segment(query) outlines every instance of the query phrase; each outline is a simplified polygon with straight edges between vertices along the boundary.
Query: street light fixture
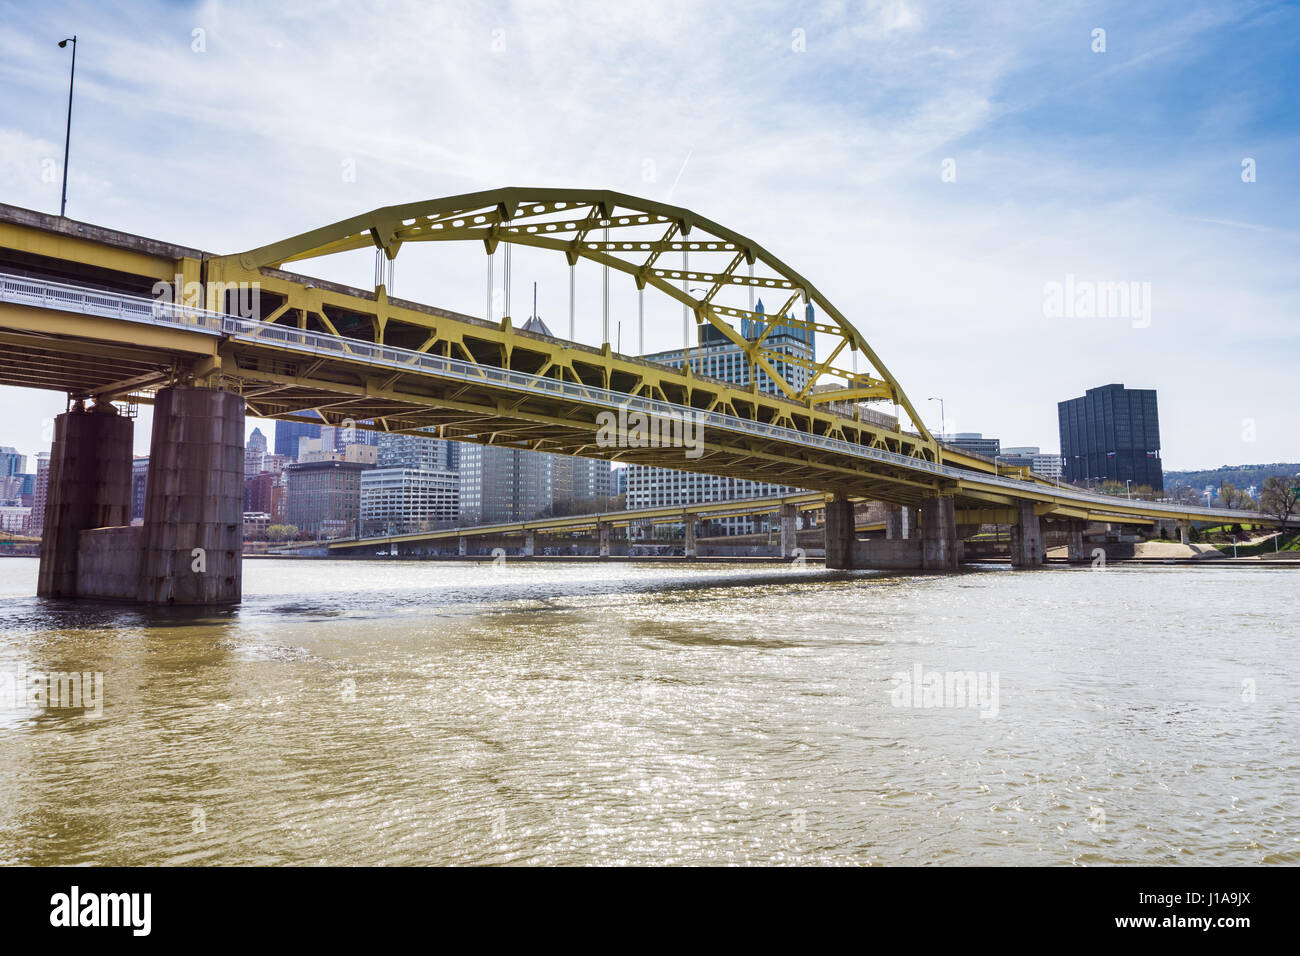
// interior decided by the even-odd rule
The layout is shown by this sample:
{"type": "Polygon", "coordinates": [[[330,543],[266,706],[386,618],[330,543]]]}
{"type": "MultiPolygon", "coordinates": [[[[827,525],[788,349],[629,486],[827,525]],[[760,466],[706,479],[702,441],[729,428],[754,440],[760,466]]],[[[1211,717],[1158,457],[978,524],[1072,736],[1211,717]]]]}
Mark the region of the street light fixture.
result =
{"type": "Polygon", "coordinates": [[[75,79],[75,62],[77,37],[74,35],[57,43],[60,48],[66,48],[68,43],[72,43],[72,55],[66,130],[65,131],[65,155],[63,167],[63,179],[60,217],[66,217],[66,206],[69,150],[70,142],[70,128],[73,94],[73,86],[75,79]]]}
{"type": "Polygon", "coordinates": [[[929,397],[927,401],[939,401],[941,408],[941,416],[940,441],[946,441],[946,416],[943,397],[929,397]]]}

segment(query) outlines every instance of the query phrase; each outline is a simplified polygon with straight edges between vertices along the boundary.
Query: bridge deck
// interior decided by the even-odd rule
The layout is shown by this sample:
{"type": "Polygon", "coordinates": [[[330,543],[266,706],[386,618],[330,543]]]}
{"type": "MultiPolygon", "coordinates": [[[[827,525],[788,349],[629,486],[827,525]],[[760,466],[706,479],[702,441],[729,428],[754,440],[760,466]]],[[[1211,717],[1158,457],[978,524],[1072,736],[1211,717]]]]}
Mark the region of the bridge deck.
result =
{"type": "Polygon", "coordinates": [[[97,271],[80,285],[38,275],[0,274],[0,383],[115,399],[131,393],[146,402],[152,389],[174,381],[206,382],[241,392],[255,417],[354,423],[359,427],[663,466],[914,506],[934,495],[954,495],[959,509],[1000,513],[1028,499],[1042,516],[1095,520],[1164,519],[1275,523],[1271,515],[1117,498],[994,473],[990,463],[949,452],[910,433],[804,406],[780,397],[742,390],[631,357],[529,334],[440,310],[404,308],[375,295],[268,269],[259,273],[282,303],[261,320],[97,287],[106,272],[143,281],[158,273],[169,254],[181,254],[174,267],[181,278],[203,274],[185,249],[114,234],[78,235],[75,222],[52,233],[46,223],[6,223],[0,234],[0,262],[53,263],[68,274],[83,260],[97,271]],[[636,412],[653,422],[687,422],[702,429],[698,458],[683,447],[600,441],[601,420],[636,412]],[[391,344],[377,326],[422,321],[417,347],[391,344]],[[344,316],[326,300],[354,310],[354,334],[343,334],[344,316]],[[297,301],[297,320],[280,322],[297,301]]]}

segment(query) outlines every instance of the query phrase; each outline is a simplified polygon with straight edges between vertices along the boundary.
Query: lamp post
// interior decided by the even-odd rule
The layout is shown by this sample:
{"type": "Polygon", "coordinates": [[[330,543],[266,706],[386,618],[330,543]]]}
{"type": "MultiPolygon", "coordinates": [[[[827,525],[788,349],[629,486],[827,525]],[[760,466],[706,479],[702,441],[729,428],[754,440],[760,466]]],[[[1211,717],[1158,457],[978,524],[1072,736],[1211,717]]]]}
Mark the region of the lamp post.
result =
{"type": "Polygon", "coordinates": [[[939,401],[941,408],[941,416],[940,441],[946,440],[946,415],[944,405],[944,401],[942,397],[929,397],[927,401],[939,401]]]}
{"type": "Polygon", "coordinates": [[[67,182],[68,174],[68,161],[70,141],[70,128],[73,94],[73,86],[75,79],[75,60],[77,39],[75,35],[59,42],[58,46],[65,49],[68,43],[72,43],[72,55],[66,130],[65,135],[65,158],[63,166],[63,179],[60,217],[65,217],[66,213],[67,182]]]}
{"type": "Polygon", "coordinates": [[[1131,498],[1131,479],[1125,479],[1126,489],[1126,497],[1131,498]]]}

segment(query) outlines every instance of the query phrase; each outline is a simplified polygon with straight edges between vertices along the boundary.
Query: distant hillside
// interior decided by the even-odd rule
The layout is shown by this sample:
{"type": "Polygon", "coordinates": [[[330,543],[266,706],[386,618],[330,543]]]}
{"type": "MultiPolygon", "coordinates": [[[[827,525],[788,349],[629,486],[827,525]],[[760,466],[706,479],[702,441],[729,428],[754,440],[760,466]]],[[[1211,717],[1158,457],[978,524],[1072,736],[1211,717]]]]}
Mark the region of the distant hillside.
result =
{"type": "Polygon", "coordinates": [[[1222,466],[1216,469],[1199,471],[1165,471],[1164,476],[1166,489],[1171,489],[1183,485],[1199,490],[1209,485],[1217,488],[1225,480],[1242,489],[1252,486],[1261,488],[1266,478],[1274,475],[1295,476],[1300,470],[1300,463],[1275,463],[1254,465],[1222,466]]]}

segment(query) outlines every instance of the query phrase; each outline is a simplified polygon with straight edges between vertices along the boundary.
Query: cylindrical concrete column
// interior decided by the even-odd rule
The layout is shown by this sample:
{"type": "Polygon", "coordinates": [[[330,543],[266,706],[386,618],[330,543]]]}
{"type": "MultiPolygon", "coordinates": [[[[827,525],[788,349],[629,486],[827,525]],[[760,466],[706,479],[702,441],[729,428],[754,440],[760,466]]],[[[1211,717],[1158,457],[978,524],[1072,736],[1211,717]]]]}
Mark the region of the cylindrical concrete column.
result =
{"type": "Polygon", "coordinates": [[[885,512],[886,540],[901,540],[908,539],[911,535],[911,529],[914,523],[913,518],[913,509],[897,505],[886,505],[885,512]]]}
{"type": "Polygon", "coordinates": [[[780,513],[780,539],[781,555],[784,559],[793,557],[797,544],[797,509],[795,505],[782,505],[780,513]]]}
{"type": "Polygon", "coordinates": [[[1019,522],[1011,527],[1011,563],[1013,567],[1037,567],[1043,564],[1045,556],[1040,518],[1036,513],[1033,501],[1020,501],[1019,506],[1019,522]]]}
{"type": "Polygon", "coordinates": [[[38,595],[42,597],[76,597],[80,532],[89,529],[130,525],[133,423],[106,403],[87,411],[78,409],[58,416],[55,421],[38,577],[38,595]]]}
{"type": "Polygon", "coordinates": [[[826,502],[825,541],[825,565],[827,569],[847,570],[855,568],[854,548],[856,541],[856,530],[853,504],[842,494],[837,493],[834,498],[826,502]]]}
{"type": "Polygon", "coordinates": [[[1080,520],[1071,520],[1067,527],[1067,560],[1071,563],[1087,563],[1089,558],[1084,537],[1087,522],[1080,520]]]}
{"type": "Polygon", "coordinates": [[[156,396],[145,509],[141,600],[162,604],[219,604],[239,602],[242,590],[242,498],[245,410],[243,397],[223,390],[182,387],[160,389],[156,396]]]}
{"type": "Polygon", "coordinates": [[[929,570],[957,570],[960,562],[959,543],[956,532],[954,499],[948,496],[924,499],[921,510],[922,568],[929,570]]]}

